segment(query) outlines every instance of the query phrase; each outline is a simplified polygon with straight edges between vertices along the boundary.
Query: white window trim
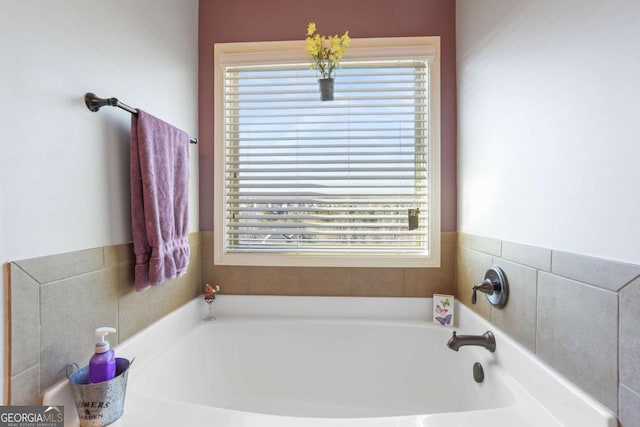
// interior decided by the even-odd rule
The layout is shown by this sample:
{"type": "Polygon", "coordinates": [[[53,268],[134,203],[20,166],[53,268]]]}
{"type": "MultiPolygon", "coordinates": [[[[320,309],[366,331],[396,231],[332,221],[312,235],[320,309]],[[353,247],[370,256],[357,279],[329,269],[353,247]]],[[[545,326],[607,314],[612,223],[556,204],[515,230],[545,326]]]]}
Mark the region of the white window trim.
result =
{"type": "Polygon", "coordinates": [[[227,64],[240,65],[251,65],[262,64],[267,60],[271,63],[310,62],[303,41],[220,43],[214,45],[214,228],[214,265],[223,265],[337,267],[355,267],[420,268],[440,266],[441,207],[440,194],[441,187],[440,176],[441,141],[440,132],[440,37],[409,37],[405,38],[385,38],[353,39],[344,60],[357,59],[409,59],[423,57],[433,58],[430,62],[430,114],[429,139],[430,143],[429,194],[429,256],[417,255],[360,255],[338,254],[334,255],[235,253],[225,253],[225,228],[224,201],[225,187],[224,162],[224,68],[227,64]]]}

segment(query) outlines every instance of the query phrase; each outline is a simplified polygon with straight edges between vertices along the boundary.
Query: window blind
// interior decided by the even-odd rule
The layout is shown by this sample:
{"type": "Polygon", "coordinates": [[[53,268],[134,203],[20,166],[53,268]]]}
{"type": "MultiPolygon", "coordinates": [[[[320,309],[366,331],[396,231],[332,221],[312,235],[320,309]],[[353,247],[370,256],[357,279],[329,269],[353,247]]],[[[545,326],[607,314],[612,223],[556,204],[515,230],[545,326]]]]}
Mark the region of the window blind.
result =
{"type": "Polygon", "coordinates": [[[335,101],[320,102],[316,72],[308,70],[308,64],[293,64],[266,66],[229,66],[224,68],[224,178],[225,206],[224,239],[226,252],[365,254],[369,253],[402,254],[427,254],[428,246],[429,69],[427,61],[411,60],[344,62],[335,79],[335,101]]]}

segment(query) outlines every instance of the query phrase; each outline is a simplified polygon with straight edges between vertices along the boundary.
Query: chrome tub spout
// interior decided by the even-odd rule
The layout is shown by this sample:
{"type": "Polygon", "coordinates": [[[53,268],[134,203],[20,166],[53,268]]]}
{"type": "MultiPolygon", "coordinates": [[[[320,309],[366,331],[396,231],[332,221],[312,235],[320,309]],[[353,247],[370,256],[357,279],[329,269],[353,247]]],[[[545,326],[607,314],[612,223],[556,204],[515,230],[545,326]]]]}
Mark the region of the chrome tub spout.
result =
{"type": "Polygon", "coordinates": [[[452,336],[447,343],[447,347],[455,351],[458,351],[460,347],[470,345],[483,347],[489,351],[494,352],[496,348],[496,342],[494,334],[490,331],[485,332],[483,335],[457,335],[455,331],[454,331],[452,336]]]}

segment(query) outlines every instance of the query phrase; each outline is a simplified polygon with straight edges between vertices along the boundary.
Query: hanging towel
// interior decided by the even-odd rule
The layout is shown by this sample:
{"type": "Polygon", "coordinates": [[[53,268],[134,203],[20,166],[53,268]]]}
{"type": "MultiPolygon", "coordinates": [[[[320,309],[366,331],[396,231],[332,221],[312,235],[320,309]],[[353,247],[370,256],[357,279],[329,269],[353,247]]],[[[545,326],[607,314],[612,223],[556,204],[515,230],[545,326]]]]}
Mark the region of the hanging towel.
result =
{"type": "Polygon", "coordinates": [[[132,115],[130,159],[131,197],[133,238],[135,258],[135,290],[140,291],[180,276],[186,273],[189,260],[188,226],[189,138],[187,133],[139,109],[137,114],[132,115]]]}

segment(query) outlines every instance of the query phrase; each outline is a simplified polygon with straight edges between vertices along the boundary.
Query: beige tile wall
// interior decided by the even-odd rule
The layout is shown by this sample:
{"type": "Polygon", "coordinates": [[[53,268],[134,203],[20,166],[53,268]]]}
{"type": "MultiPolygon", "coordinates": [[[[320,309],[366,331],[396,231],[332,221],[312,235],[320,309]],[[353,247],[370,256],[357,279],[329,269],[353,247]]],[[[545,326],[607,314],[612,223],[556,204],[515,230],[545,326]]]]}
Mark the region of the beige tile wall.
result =
{"type": "Polygon", "coordinates": [[[340,268],[274,267],[220,266],[213,265],[213,232],[202,232],[203,280],[220,285],[223,293],[232,294],[301,295],[330,296],[430,297],[435,293],[453,293],[455,285],[455,260],[457,232],[444,232],[441,236],[441,245],[442,251],[440,268],[340,268]]]}
{"type": "Polygon", "coordinates": [[[542,248],[460,233],[458,237],[457,274],[456,294],[462,302],[506,332],[558,371],[618,414],[621,427],[640,427],[640,335],[638,329],[640,322],[640,266],[542,248]],[[485,270],[493,265],[499,265],[504,271],[510,287],[510,296],[507,306],[502,309],[493,308],[481,294],[476,305],[471,304],[471,287],[483,279],[485,270]]]}
{"type": "Polygon", "coordinates": [[[110,338],[111,344],[116,345],[185,303],[199,294],[202,283],[212,282],[220,285],[226,294],[401,296],[430,296],[434,293],[450,293],[454,292],[456,233],[442,233],[442,266],[437,269],[404,269],[219,267],[213,265],[213,233],[203,232],[190,235],[191,259],[188,275],[141,293],[133,291],[131,244],[126,244],[18,261],[10,263],[10,379],[7,399],[9,404],[37,404],[43,391],[64,377],[65,366],[70,362],[86,363],[93,352],[94,340],[93,331],[97,326],[114,325],[119,332],[110,338]]]}
{"type": "Polygon", "coordinates": [[[618,413],[622,427],[637,427],[640,416],[640,336],[637,332],[640,321],[640,266],[621,263],[465,234],[442,233],[442,267],[437,269],[220,267],[212,265],[212,232],[203,232],[190,235],[192,255],[188,275],[140,294],[133,291],[131,246],[126,244],[20,261],[10,263],[10,392],[6,395],[9,404],[37,404],[42,391],[63,377],[65,365],[73,360],[83,365],[91,355],[94,343],[93,328],[104,325],[116,325],[119,333],[110,340],[115,345],[197,296],[203,282],[221,284],[224,293],[234,294],[410,296],[430,296],[434,293],[455,293],[460,300],[517,340],[574,382],[618,413]],[[482,296],[476,305],[470,305],[471,286],[483,278],[485,270],[492,265],[502,266],[511,287],[510,303],[502,310],[493,309],[482,296]]]}
{"type": "Polygon", "coordinates": [[[18,405],[38,404],[43,391],[64,377],[66,365],[75,361],[81,366],[87,363],[93,352],[95,338],[92,331],[98,326],[115,326],[119,333],[108,338],[111,344],[116,345],[198,295],[201,285],[201,245],[199,232],[190,236],[191,257],[188,271],[185,276],[139,293],[133,290],[133,261],[131,244],[126,244],[85,250],[13,262],[9,264],[10,319],[9,378],[9,392],[6,397],[7,404],[18,405]]]}

